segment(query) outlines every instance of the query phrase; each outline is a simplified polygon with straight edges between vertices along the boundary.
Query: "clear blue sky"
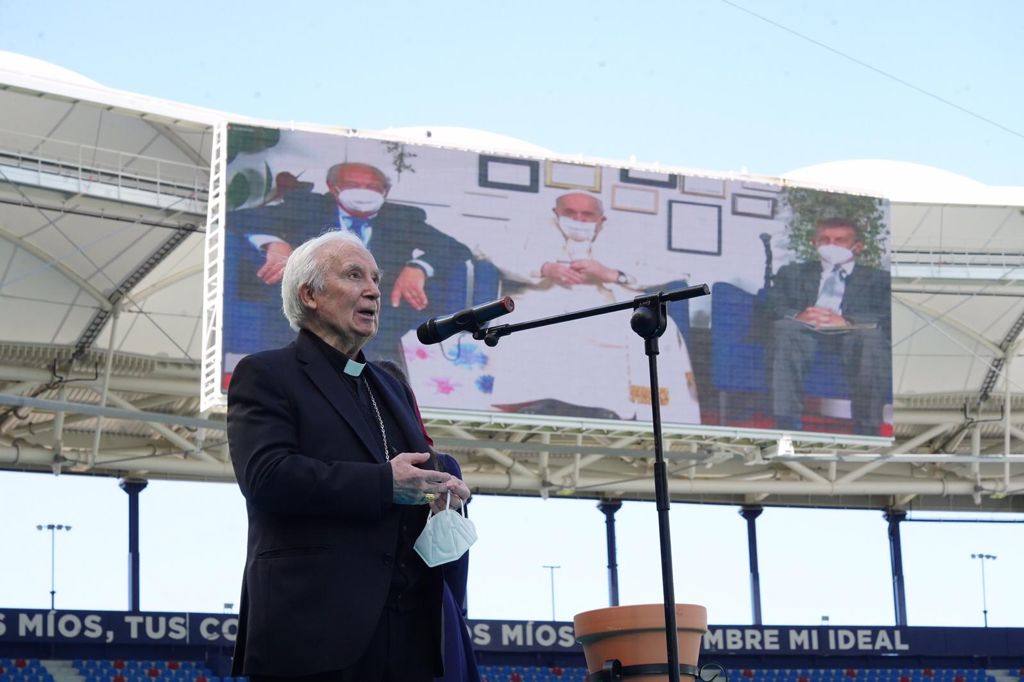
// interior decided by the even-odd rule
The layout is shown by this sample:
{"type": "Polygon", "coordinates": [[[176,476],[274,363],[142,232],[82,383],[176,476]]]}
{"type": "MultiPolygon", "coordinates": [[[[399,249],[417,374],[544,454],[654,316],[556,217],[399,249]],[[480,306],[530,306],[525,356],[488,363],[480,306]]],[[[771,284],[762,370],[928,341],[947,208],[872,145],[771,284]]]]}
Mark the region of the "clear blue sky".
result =
{"type": "MultiPolygon", "coordinates": [[[[467,126],[515,136],[557,151],[706,168],[775,174],[827,160],[885,158],[933,165],[992,184],[1024,185],[1021,74],[1024,70],[1024,5],[1015,1],[799,2],[737,0],[763,16],[1012,130],[1007,132],[717,0],[657,2],[433,2],[240,3],[0,2],[0,48],[44,59],[120,89],[252,116],[369,128],[409,125],[467,126]]],[[[57,520],[75,526],[58,544],[58,607],[119,609],[126,607],[126,497],[112,480],[1,473],[0,486],[0,607],[46,607],[49,587],[49,541],[34,524],[57,520]]],[[[605,604],[603,519],[590,501],[481,498],[472,507],[481,538],[472,555],[470,617],[549,619],[550,596],[544,564],[556,564],[557,617],[605,604]]],[[[834,624],[893,622],[885,527],[880,512],[768,509],[759,521],[765,620],[776,623],[817,623],[826,613],[834,624]]],[[[154,482],[142,495],[144,609],[219,611],[224,602],[236,602],[244,548],[244,510],[237,490],[227,485],[154,482]]],[[[988,570],[990,623],[1024,627],[1024,547],[1019,526],[911,524],[903,530],[910,622],[917,625],[980,625],[980,574],[969,553],[983,550],[1001,557],[988,570]]],[[[678,504],[672,513],[678,598],[708,605],[712,623],[749,622],[744,523],[733,508],[678,504]]],[[[652,504],[628,503],[619,515],[622,601],[635,603],[660,600],[655,511],[652,504]]]]}

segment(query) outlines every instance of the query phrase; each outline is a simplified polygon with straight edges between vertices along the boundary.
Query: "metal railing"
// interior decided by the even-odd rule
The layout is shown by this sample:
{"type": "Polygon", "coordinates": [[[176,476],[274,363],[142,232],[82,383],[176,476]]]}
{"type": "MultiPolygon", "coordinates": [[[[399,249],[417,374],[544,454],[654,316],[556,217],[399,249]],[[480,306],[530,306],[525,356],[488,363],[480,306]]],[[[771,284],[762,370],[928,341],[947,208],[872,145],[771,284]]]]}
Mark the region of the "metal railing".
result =
{"type": "Polygon", "coordinates": [[[101,183],[119,188],[152,192],[159,196],[206,201],[209,183],[209,168],[129,152],[0,129],[0,165],[6,165],[37,173],[39,177],[56,175],[65,178],[76,180],[80,189],[91,183],[101,183]]]}

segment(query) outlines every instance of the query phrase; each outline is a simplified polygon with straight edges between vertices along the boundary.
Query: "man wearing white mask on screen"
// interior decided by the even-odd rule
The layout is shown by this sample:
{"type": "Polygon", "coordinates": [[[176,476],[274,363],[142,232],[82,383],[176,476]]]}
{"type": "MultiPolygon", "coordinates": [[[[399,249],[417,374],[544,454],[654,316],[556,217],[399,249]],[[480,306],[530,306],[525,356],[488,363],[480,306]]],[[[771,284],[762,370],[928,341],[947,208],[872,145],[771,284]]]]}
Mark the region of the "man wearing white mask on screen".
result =
{"type": "Polygon", "coordinates": [[[444,282],[447,274],[460,268],[463,272],[470,253],[467,247],[428,224],[424,210],[418,207],[386,201],[392,185],[385,174],[376,167],[365,163],[347,162],[333,165],[327,172],[326,182],[328,190],[327,194],[293,193],[286,196],[283,205],[269,208],[279,217],[279,228],[268,234],[248,234],[249,242],[265,254],[265,260],[255,274],[264,284],[273,285],[279,283],[293,244],[301,243],[326,231],[338,229],[354,233],[380,264],[382,278],[380,285],[384,304],[400,309],[382,318],[382,325],[376,338],[365,351],[373,359],[389,359],[404,367],[400,339],[403,333],[424,319],[451,311],[436,308],[435,282],[444,282]]]}
{"type": "Polygon", "coordinates": [[[791,430],[803,429],[802,419],[805,375],[820,346],[825,346],[836,355],[844,370],[849,384],[852,416],[855,434],[879,435],[885,404],[889,401],[891,389],[885,382],[891,373],[890,314],[890,277],[888,272],[857,262],[865,247],[859,229],[852,221],[842,218],[830,218],[817,221],[813,241],[819,260],[784,265],[773,278],[773,285],[768,294],[768,303],[775,319],[772,330],[772,405],[777,428],[791,430]]]}
{"type": "MultiPolygon", "coordinates": [[[[630,310],[521,333],[504,343],[504,352],[491,354],[495,367],[492,403],[500,409],[519,412],[619,419],[650,419],[650,387],[648,366],[641,339],[629,327],[630,310]]],[[[570,192],[557,197],[550,220],[531,229],[511,224],[523,247],[488,254],[510,286],[517,309],[501,322],[526,320],[632,299],[646,289],[680,277],[662,272],[658,274],[646,260],[643,239],[623,223],[608,226],[601,199],[586,192],[570,192]]],[[[665,420],[700,424],[697,390],[685,341],[671,319],[661,342],[661,409],[665,420]]]]}

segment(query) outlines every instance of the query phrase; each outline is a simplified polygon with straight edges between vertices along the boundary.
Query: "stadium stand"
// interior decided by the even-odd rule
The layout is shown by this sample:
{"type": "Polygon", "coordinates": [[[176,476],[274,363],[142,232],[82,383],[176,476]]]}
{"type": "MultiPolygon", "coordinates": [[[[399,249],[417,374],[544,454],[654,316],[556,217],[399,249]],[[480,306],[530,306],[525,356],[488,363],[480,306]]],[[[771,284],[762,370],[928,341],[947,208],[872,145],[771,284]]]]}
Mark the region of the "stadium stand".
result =
{"type": "MultiPolygon", "coordinates": [[[[111,660],[81,659],[68,661],[15,658],[0,658],[0,682],[185,682],[248,682],[244,677],[218,676],[201,661],[115,659],[111,660]]],[[[741,668],[728,671],[728,677],[734,682],[1024,682],[1024,668],[1007,670],[954,668],[946,669],[920,668],[837,668],[763,669],[741,668]]],[[[585,682],[587,669],[573,666],[483,665],[479,668],[482,682],[585,682]]]]}

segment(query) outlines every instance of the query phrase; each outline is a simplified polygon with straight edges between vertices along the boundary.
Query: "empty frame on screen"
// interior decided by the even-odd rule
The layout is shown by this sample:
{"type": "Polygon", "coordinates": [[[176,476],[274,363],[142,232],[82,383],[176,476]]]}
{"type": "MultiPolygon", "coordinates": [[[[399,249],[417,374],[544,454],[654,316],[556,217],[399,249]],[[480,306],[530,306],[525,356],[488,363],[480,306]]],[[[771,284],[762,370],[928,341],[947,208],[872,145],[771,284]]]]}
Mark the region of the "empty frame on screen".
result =
{"type": "Polygon", "coordinates": [[[732,194],[732,215],[766,218],[770,219],[774,217],[776,203],[774,198],[740,194],[732,194]]]}
{"type": "Polygon", "coordinates": [[[682,180],[681,191],[686,194],[721,198],[725,198],[726,188],[726,181],[723,179],[698,176],[684,176],[682,180]]]}
{"type": "Polygon", "coordinates": [[[712,255],[722,255],[721,237],[721,205],[707,204],[683,201],[669,201],[668,222],[668,247],[670,251],[712,255]]]}
{"type": "Polygon", "coordinates": [[[658,190],[645,187],[635,187],[615,184],[612,188],[612,208],[618,210],[641,213],[654,214],[658,213],[658,190]]]}
{"type": "Polygon", "coordinates": [[[535,160],[508,158],[484,155],[479,155],[478,186],[487,188],[536,193],[539,189],[539,162],[535,160]]]}
{"type": "Polygon", "coordinates": [[[677,185],[677,176],[674,174],[670,174],[632,169],[620,169],[620,182],[631,184],[644,185],[655,187],[674,189],[677,185]]]}
{"type": "Polygon", "coordinates": [[[575,189],[596,192],[601,192],[601,167],[597,166],[556,161],[546,161],[546,176],[545,183],[548,187],[566,189],[575,189]]]}

